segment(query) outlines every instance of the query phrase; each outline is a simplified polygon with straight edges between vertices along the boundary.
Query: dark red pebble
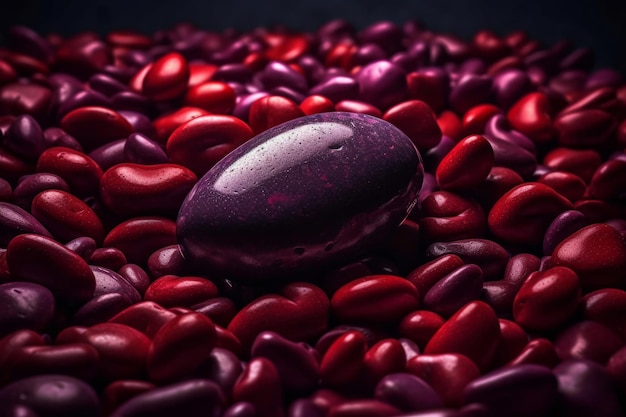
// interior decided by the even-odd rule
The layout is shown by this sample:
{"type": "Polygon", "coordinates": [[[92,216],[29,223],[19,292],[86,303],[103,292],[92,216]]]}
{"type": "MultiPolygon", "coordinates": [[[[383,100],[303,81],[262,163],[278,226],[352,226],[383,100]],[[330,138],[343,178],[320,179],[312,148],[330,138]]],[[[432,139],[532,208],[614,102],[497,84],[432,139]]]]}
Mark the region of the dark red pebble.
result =
{"type": "Polygon", "coordinates": [[[73,302],[83,302],[92,297],[95,289],[95,279],[93,273],[85,261],[76,254],[50,238],[44,236],[31,234],[22,234],[11,240],[7,248],[6,259],[11,275],[18,279],[41,284],[50,290],[56,297],[73,302]],[[37,259],[37,263],[32,262],[33,258],[37,259]]]}

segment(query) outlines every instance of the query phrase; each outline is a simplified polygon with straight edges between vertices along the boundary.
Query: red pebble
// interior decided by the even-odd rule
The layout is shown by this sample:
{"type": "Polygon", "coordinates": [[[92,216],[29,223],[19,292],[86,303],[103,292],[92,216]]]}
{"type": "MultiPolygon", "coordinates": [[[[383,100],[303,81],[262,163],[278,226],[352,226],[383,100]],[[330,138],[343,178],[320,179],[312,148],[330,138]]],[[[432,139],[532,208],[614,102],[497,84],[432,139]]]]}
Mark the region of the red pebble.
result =
{"type": "Polygon", "coordinates": [[[80,303],[89,300],[93,295],[95,288],[95,276],[85,261],[78,255],[52,239],[44,236],[32,234],[22,234],[14,238],[9,242],[6,253],[6,260],[11,275],[17,279],[40,284],[48,288],[56,297],[73,302],[80,303]]]}
{"type": "Polygon", "coordinates": [[[614,288],[602,288],[587,294],[583,297],[580,303],[580,310],[584,318],[604,324],[620,335],[626,340],[626,291],[614,288]]]}
{"type": "Polygon", "coordinates": [[[114,247],[122,251],[129,262],[141,265],[145,265],[151,254],[156,250],[176,243],[176,225],[173,220],[157,217],[138,217],[123,222],[114,227],[106,236],[102,245],[109,247],[114,247]]]}
{"type": "Polygon", "coordinates": [[[552,368],[560,361],[555,348],[552,342],[545,338],[537,338],[529,341],[519,354],[508,363],[508,365],[535,364],[541,365],[552,368]]]}
{"type": "Polygon", "coordinates": [[[331,112],[335,110],[333,102],[329,99],[323,96],[319,95],[311,95],[306,98],[300,103],[300,107],[304,114],[308,115],[326,112],[331,112]]]}
{"type": "Polygon", "coordinates": [[[91,238],[98,242],[102,240],[104,236],[103,226],[100,220],[93,210],[81,200],[66,191],[60,190],[47,190],[40,193],[33,199],[31,209],[31,214],[54,235],[56,239],[62,242],[66,242],[79,237],[86,236],[91,238]]]}
{"type": "Polygon", "coordinates": [[[457,115],[453,111],[449,110],[444,110],[438,115],[437,122],[443,135],[447,136],[455,141],[462,139],[463,135],[463,129],[461,121],[457,115]]]}
{"type": "Polygon", "coordinates": [[[579,279],[575,272],[568,268],[562,267],[554,267],[544,271],[540,271],[530,274],[521,287],[514,300],[513,307],[514,320],[526,329],[533,331],[549,331],[554,330],[567,321],[576,310],[581,294],[579,279]]]}
{"type": "Polygon", "coordinates": [[[430,339],[439,329],[445,322],[444,318],[438,314],[427,310],[417,310],[404,317],[400,323],[398,330],[401,336],[409,339],[416,343],[421,350],[423,350],[430,339]]]}
{"type": "Polygon", "coordinates": [[[609,141],[612,134],[615,130],[617,126],[617,120],[607,112],[599,109],[585,109],[567,113],[556,118],[554,124],[559,136],[559,143],[563,146],[578,148],[585,147],[595,147],[603,145],[609,141]]]}
{"type": "Polygon", "coordinates": [[[146,215],[147,214],[175,216],[182,202],[198,179],[194,173],[186,167],[175,164],[165,164],[145,165],[130,163],[122,163],[114,166],[105,171],[101,178],[100,185],[100,192],[103,201],[108,208],[115,213],[126,216],[146,215]]]}
{"type": "Polygon", "coordinates": [[[189,75],[188,87],[190,88],[211,80],[211,79],[217,70],[218,66],[214,64],[199,62],[190,62],[189,65],[190,77],[189,75]]]}
{"type": "Polygon", "coordinates": [[[396,126],[410,138],[419,151],[425,151],[436,146],[440,142],[442,134],[442,130],[438,124],[432,109],[425,102],[418,100],[410,100],[395,105],[386,111],[383,117],[384,120],[396,126]]]}
{"type": "Polygon", "coordinates": [[[624,346],[624,342],[618,335],[605,325],[592,321],[580,321],[570,326],[561,332],[556,336],[554,344],[558,355],[562,360],[581,359],[594,361],[604,365],[612,355],[624,346]]]}
{"type": "Polygon", "coordinates": [[[60,123],[60,127],[68,134],[74,137],[83,147],[86,151],[90,151],[94,149],[118,139],[124,139],[134,132],[133,126],[121,115],[116,111],[103,107],[91,106],[74,109],[64,116],[60,123]]]}
{"type": "Polygon", "coordinates": [[[626,195],[626,161],[620,160],[609,160],[602,164],[598,168],[594,173],[589,185],[588,193],[590,197],[603,200],[618,200],[622,198],[626,195]]]}
{"type": "Polygon", "coordinates": [[[25,346],[19,349],[11,356],[11,360],[7,367],[15,379],[40,374],[59,374],[68,375],[83,379],[90,380],[95,376],[99,357],[98,351],[90,345],[85,343],[75,343],[73,344],[42,346],[25,346]]]}
{"type": "Polygon", "coordinates": [[[227,329],[235,335],[246,349],[250,347],[258,334],[266,330],[275,332],[292,341],[306,341],[320,336],[327,328],[330,304],[327,295],[318,287],[310,283],[296,282],[285,285],[278,294],[270,294],[258,298],[242,308],[232,320],[227,329]]]}
{"type": "Polygon", "coordinates": [[[363,359],[363,365],[368,377],[373,383],[377,382],[385,376],[390,374],[404,371],[406,362],[406,355],[401,343],[396,339],[388,338],[380,341],[373,345],[366,353],[363,359]]]}
{"type": "Polygon", "coordinates": [[[43,152],[39,157],[36,168],[37,172],[43,172],[55,174],[65,180],[73,194],[84,195],[97,195],[99,185],[102,174],[102,170],[95,161],[88,156],[82,153],[72,149],[64,147],[52,147],[43,152]]]}
{"type": "Polygon", "coordinates": [[[487,123],[491,117],[497,114],[502,110],[493,104],[481,104],[471,108],[463,115],[462,122],[463,131],[465,135],[479,134],[483,134],[487,123]]]}
{"type": "Polygon", "coordinates": [[[0,381],[5,382],[10,376],[8,370],[14,354],[24,347],[31,346],[44,346],[46,343],[42,336],[38,333],[29,329],[23,329],[12,332],[0,339],[0,381]]]}
{"type": "Polygon", "coordinates": [[[166,151],[172,162],[188,167],[200,177],[205,174],[208,170],[227,154],[251,138],[254,134],[250,126],[236,117],[227,115],[208,115],[194,118],[177,127],[167,140],[166,151]]]}
{"type": "Polygon", "coordinates": [[[492,207],[494,203],[507,192],[516,186],[521,184],[525,181],[518,173],[511,169],[504,167],[493,167],[485,180],[478,186],[474,188],[475,195],[478,200],[486,210],[492,207]]]}
{"type": "Polygon", "coordinates": [[[189,88],[182,103],[186,106],[190,106],[200,108],[214,114],[230,114],[235,105],[236,99],[236,94],[234,89],[224,82],[218,81],[208,81],[189,88]]]}
{"type": "Polygon", "coordinates": [[[400,410],[385,402],[372,399],[360,399],[358,400],[350,400],[337,405],[331,408],[328,414],[328,417],[391,417],[399,415],[400,410]]]}
{"type": "Polygon", "coordinates": [[[407,86],[409,98],[422,101],[429,105],[437,114],[443,110],[447,101],[447,96],[449,88],[443,80],[443,78],[433,74],[417,72],[412,72],[407,75],[407,86]]]}
{"type": "Polygon", "coordinates": [[[145,301],[152,301],[160,305],[168,308],[173,307],[191,307],[196,304],[218,296],[218,290],[214,283],[205,278],[190,276],[181,277],[172,275],[167,275],[159,278],[151,283],[145,293],[144,298],[145,301]]]}
{"type": "Polygon", "coordinates": [[[420,297],[423,297],[429,289],[444,277],[458,268],[464,265],[463,260],[458,256],[454,254],[445,254],[421,265],[409,273],[407,278],[416,288],[420,297]]]}
{"type": "Polygon", "coordinates": [[[463,401],[463,390],[469,383],[480,376],[480,371],[474,362],[466,356],[456,353],[444,353],[440,354],[424,354],[416,356],[407,362],[407,372],[415,375],[421,378],[426,382],[439,394],[446,405],[454,407],[460,406],[463,401]]]}
{"type": "Polygon", "coordinates": [[[284,417],[282,385],[278,371],[274,365],[270,360],[263,357],[256,357],[249,362],[246,368],[236,381],[232,393],[232,397],[235,402],[246,401],[253,405],[256,412],[255,416],[260,417],[284,417]]]}
{"type": "Polygon", "coordinates": [[[331,303],[333,315],[343,322],[374,323],[384,323],[397,321],[410,312],[418,308],[419,300],[418,294],[414,285],[408,280],[401,277],[390,275],[370,275],[352,281],[344,285],[335,292],[331,299],[331,303]]]}
{"type": "Polygon", "coordinates": [[[345,387],[347,384],[354,383],[359,376],[363,365],[363,360],[367,351],[367,343],[363,334],[358,331],[348,331],[337,338],[331,345],[325,353],[321,361],[320,368],[320,373],[323,383],[338,388],[345,387]]]}
{"type": "Polygon", "coordinates": [[[446,321],[430,340],[423,352],[428,355],[447,353],[460,353],[472,359],[480,369],[485,369],[489,366],[493,359],[500,341],[500,328],[497,316],[489,305],[481,301],[474,301],[465,305],[446,321]]]}
{"type": "Polygon", "coordinates": [[[500,198],[494,205],[488,215],[488,223],[490,231],[498,238],[507,242],[528,245],[536,245],[541,244],[545,231],[556,216],[565,211],[573,208],[572,204],[566,198],[559,194],[550,187],[536,182],[522,184],[512,189],[500,198]]]}
{"type": "Polygon", "coordinates": [[[523,351],[528,342],[529,337],[521,326],[515,322],[510,320],[500,318],[499,320],[501,337],[494,362],[495,366],[500,366],[512,360],[523,351]]]}
{"type": "Polygon", "coordinates": [[[616,229],[606,224],[592,224],[577,231],[562,241],[554,250],[551,261],[554,266],[564,266],[572,269],[578,274],[583,290],[591,290],[610,287],[622,288],[626,283],[626,241],[616,229]]]}
{"type": "Polygon", "coordinates": [[[483,136],[477,135],[470,135],[457,143],[454,147],[442,160],[438,166],[435,174],[437,182],[443,190],[462,190],[474,187],[482,183],[488,175],[494,164],[494,153],[490,144],[483,136]]]}
{"type": "Polygon", "coordinates": [[[149,378],[153,381],[160,383],[177,381],[192,374],[194,370],[209,358],[216,341],[216,335],[215,326],[211,320],[201,313],[192,312],[175,317],[164,324],[155,335],[149,349],[147,359],[147,367],[149,378]]]}
{"type": "Polygon", "coordinates": [[[612,355],[608,361],[606,365],[606,369],[609,374],[619,390],[623,399],[626,394],[626,347],[623,347],[612,355]]]}
{"type": "Polygon", "coordinates": [[[150,340],[142,333],[126,325],[114,323],[101,323],[85,329],[69,338],[63,334],[72,331],[72,327],[64,329],[57,337],[57,343],[63,344],[70,343],[86,343],[92,346],[97,350],[99,355],[98,366],[98,375],[106,381],[122,379],[140,378],[145,372],[147,355],[150,344],[150,340]]]}
{"type": "Polygon", "coordinates": [[[556,132],[552,122],[550,104],[549,98],[543,92],[533,92],[524,96],[515,103],[508,112],[507,117],[513,128],[525,134],[538,143],[545,143],[550,141],[554,137],[556,132]]]}
{"type": "Polygon", "coordinates": [[[575,174],[563,171],[553,171],[543,175],[537,179],[537,182],[547,185],[554,189],[558,193],[565,197],[572,203],[574,203],[583,198],[586,190],[586,185],[584,181],[575,174]]]}
{"type": "Polygon", "coordinates": [[[251,128],[256,135],[270,128],[291,120],[304,116],[303,112],[298,105],[286,97],[270,95],[259,99],[254,102],[250,108],[248,119],[251,128]]]}
{"type": "Polygon", "coordinates": [[[601,155],[596,150],[579,150],[559,147],[551,150],[545,156],[542,163],[547,167],[555,171],[564,171],[572,173],[578,176],[587,183],[589,183],[594,173],[602,163],[601,155]]]}
{"type": "Polygon", "coordinates": [[[453,240],[466,239],[473,237],[480,237],[484,236],[487,229],[487,220],[485,214],[479,204],[465,197],[445,191],[436,191],[428,195],[422,202],[422,217],[420,221],[420,230],[429,241],[443,241],[448,242],[453,240]]]}
{"type": "Polygon", "coordinates": [[[152,339],[163,325],[176,317],[176,314],[151,301],[145,301],[130,306],[111,318],[108,322],[123,324],[133,328],[143,333],[148,337],[152,339]]]}
{"type": "Polygon", "coordinates": [[[134,397],[156,388],[156,386],[148,381],[136,380],[118,380],[111,383],[105,388],[102,394],[103,407],[105,411],[110,413],[122,404],[134,397]]]}
{"type": "Polygon", "coordinates": [[[170,53],[163,56],[151,64],[150,68],[145,75],[142,85],[142,92],[152,99],[160,101],[173,99],[183,94],[186,90],[189,78],[189,67],[185,58],[181,55],[177,53],[170,53]]]}
{"type": "Polygon", "coordinates": [[[153,123],[155,134],[154,140],[163,145],[165,145],[171,134],[181,125],[197,117],[209,115],[209,113],[202,109],[194,107],[183,107],[175,111],[155,119],[153,123]]]}

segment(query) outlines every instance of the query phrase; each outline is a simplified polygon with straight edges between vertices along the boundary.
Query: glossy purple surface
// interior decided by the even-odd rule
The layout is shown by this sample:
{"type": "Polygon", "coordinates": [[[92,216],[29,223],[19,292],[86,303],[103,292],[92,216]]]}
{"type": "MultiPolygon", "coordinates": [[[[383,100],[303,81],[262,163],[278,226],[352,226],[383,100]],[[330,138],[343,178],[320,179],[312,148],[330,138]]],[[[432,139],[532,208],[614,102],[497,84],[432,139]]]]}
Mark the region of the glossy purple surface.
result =
{"type": "Polygon", "coordinates": [[[285,123],[262,133],[232,152],[211,169],[195,186],[182,204],[177,221],[178,238],[185,256],[201,271],[220,271],[232,278],[247,280],[260,280],[323,267],[355,256],[373,247],[399,225],[416,202],[423,177],[421,158],[409,138],[391,124],[367,115],[336,112],[308,116],[285,123]]]}

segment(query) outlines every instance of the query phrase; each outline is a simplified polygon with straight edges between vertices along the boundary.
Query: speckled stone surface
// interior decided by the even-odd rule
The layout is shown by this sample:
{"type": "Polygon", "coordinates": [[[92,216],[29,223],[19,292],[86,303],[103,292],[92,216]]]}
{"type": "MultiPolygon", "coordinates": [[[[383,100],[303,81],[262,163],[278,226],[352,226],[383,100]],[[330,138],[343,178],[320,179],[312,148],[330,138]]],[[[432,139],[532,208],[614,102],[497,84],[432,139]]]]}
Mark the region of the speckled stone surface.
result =
{"type": "Polygon", "coordinates": [[[263,132],[229,154],[200,179],[182,204],[177,221],[178,239],[184,255],[197,269],[206,273],[213,271],[225,274],[228,278],[249,281],[258,281],[317,269],[347,260],[375,246],[397,227],[416,203],[423,178],[421,157],[408,137],[390,123],[367,115],[337,112],[311,115],[288,122],[263,132]]]}

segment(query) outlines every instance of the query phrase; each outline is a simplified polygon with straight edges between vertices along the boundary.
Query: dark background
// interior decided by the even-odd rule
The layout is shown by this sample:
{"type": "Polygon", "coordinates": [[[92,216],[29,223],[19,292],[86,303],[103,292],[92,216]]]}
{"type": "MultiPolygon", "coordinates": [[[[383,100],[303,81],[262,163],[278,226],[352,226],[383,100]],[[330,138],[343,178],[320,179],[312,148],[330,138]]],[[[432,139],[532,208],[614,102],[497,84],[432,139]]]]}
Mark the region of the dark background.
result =
{"type": "Polygon", "coordinates": [[[2,31],[12,24],[18,23],[27,25],[41,33],[56,32],[66,36],[85,30],[93,30],[103,34],[114,29],[133,29],[149,34],[182,21],[188,21],[213,31],[231,28],[246,30],[259,26],[278,24],[305,31],[314,31],[322,24],[334,18],[345,18],[359,28],[384,19],[402,23],[410,19],[418,19],[427,28],[436,32],[447,32],[468,39],[479,29],[490,29],[501,35],[520,29],[526,30],[532,37],[548,45],[560,39],[569,39],[579,46],[592,47],[596,53],[598,67],[615,67],[626,73],[626,0],[475,0],[441,0],[437,1],[415,0],[333,0],[302,1],[290,0],[221,0],[217,1],[185,0],[172,1],[144,0],[10,0],[0,8],[0,24],[2,31]]]}

